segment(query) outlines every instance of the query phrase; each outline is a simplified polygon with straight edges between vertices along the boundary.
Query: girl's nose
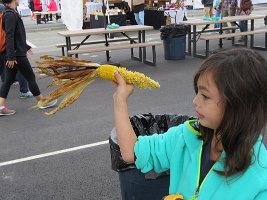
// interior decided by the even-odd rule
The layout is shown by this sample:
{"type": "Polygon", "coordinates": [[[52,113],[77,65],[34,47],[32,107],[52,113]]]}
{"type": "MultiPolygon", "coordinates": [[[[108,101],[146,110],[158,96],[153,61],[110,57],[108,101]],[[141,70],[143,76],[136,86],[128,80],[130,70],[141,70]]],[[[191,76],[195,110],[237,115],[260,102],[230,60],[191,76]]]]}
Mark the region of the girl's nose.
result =
{"type": "Polygon", "coordinates": [[[193,103],[196,107],[197,105],[197,95],[196,95],[193,100],[193,103]]]}

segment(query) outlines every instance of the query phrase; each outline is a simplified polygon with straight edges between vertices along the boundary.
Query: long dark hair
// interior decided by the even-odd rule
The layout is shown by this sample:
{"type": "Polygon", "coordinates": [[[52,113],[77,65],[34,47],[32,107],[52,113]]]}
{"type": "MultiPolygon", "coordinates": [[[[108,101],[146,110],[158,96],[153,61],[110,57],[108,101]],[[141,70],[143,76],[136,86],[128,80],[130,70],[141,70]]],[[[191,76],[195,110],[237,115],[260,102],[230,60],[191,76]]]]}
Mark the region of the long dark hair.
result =
{"type": "Polygon", "coordinates": [[[244,172],[248,168],[252,161],[252,157],[255,152],[253,151],[253,147],[259,137],[265,131],[267,120],[267,62],[260,54],[252,50],[246,49],[233,49],[231,50],[223,51],[213,55],[204,61],[194,78],[194,89],[197,94],[197,82],[200,76],[208,72],[212,73],[215,82],[222,97],[225,108],[224,116],[220,125],[216,131],[200,125],[200,131],[204,140],[205,141],[213,132],[218,140],[222,143],[224,151],[226,152],[226,158],[224,162],[225,166],[225,171],[218,171],[216,172],[222,175],[228,177],[232,175],[244,172]]]}

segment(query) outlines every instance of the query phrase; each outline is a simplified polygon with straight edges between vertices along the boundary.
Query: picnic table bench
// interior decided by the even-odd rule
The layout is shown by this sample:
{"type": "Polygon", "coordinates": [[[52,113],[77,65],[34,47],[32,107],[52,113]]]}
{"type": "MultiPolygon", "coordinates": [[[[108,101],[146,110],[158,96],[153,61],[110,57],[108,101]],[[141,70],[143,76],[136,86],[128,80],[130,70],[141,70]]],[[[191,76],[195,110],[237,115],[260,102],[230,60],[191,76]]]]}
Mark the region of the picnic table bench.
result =
{"type": "MultiPolygon", "coordinates": [[[[98,40],[84,42],[82,45],[80,42],[73,42],[72,41],[71,46],[75,46],[74,50],[79,48],[80,46],[89,45],[105,43],[106,41],[105,39],[102,39],[98,40]]],[[[129,39],[127,38],[109,38],[106,40],[110,43],[111,42],[118,42],[129,41],[129,39]]],[[[67,47],[66,44],[67,43],[59,43],[61,44],[56,44],[56,45],[57,48],[61,48],[62,50],[62,56],[65,56],[66,55],[65,48],[67,47]]],[[[138,40],[138,38],[137,37],[133,37],[132,40],[138,40]]],[[[78,57],[78,54],[76,54],[76,57],[78,57]]]]}
{"type": "Polygon", "coordinates": [[[200,40],[205,40],[206,42],[206,46],[205,57],[208,57],[209,55],[209,41],[211,40],[218,39],[222,39],[226,37],[227,36],[228,38],[232,38],[232,45],[238,45],[240,44],[235,44],[235,40],[234,37],[241,36],[245,36],[244,41],[244,46],[247,47],[248,40],[247,36],[251,36],[250,43],[250,48],[255,49],[263,50],[267,50],[267,28],[263,28],[265,29],[261,29],[250,31],[242,32],[230,33],[226,35],[222,35],[218,34],[200,36],[200,40]],[[254,40],[253,36],[257,34],[261,34],[264,33],[265,35],[264,46],[254,46],[254,40]]]}
{"type": "Polygon", "coordinates": [[[130,25],[128,26],[122,26],[116,29],[107,29],[101,28],[89,29],[78,31],[64,31],[58,32],[58,34],[64,36],[66,40],[66,45],[64,45],[64,49],[66,47],[68,56],[76,55],[76,58],[80,54],[90,53],[95,52],[102,52],[102,51],[106,52],[106,58],[108,62],[110,58],[109,54],[111,50],[115,50],[130,49],[131,51],[131,59],[137,60],[150,65],[156,65],[156,51],[155,46],[162,44],[159,42],[150,42],[146,41],[145,36],[145,31],[154,29],[152,26],[136,25],[130,25]],[[84,46],[89,38],[94,35],[105,35],[105,40],[96,43],[104,43],[104,46],[100,46],[96,47],[90,45],[94,44],[94,41],[88,41],[86,47],[80,49],[80,46],[84,46]],[[80,43],[76,43],[77,46],[72,50],[73,45],[71,42],[71,37],[76,37],[79,36],[86,36],[80,43]],[[115,40],[108,39],[108,35],[114,33],[121,33],[124,38],[114,39],[115,40]],[[146,47],[152,47],[152,61],[147,59],[146,47]],[[125,34],[129,32],[138,32],[138,37],[131,37],[125,34]],[[129,41],[129,44],[114,44],[116,40],[121,41],[129,41]],[[134,48],[139,48],[139,57],[134,56],[134,48]]]}
{"type": "MultiPolygon", "coordinates": [[[[188,35],[188,53],[190,56],[192,52],[194,57],[205,58],[209,55],[209,41],[212,40],[219,39],[219,46],[221,49],[223,45],[222,40],[224,38],[232,38],[232,44],[235,45],[239,45],[234,42],[234,37],[241,36],[250,36],[251,40],[251,44],[250,46],[251,48],[255,48],[263,50],[266,50],[266,44],[265,47],[255,47],[254,44],[254,35],[262,33],[265,33],[265,29],[264,27],[261,31],[259,30],[254,30],[254,20],[257,19],[262,19],[266,16],[262,15],[244,15],[240,16],[235,16],[225,17],[222,19],[214,21],[210,21],[201,19],[190,19],[187,21],[183,21],[179,23],[181,24],[185,24],[190,26],[190,31],[188,35]],[[234,22],[239,28],[239,25],[235,22],[240,21],[249,21],[250,19],[251,24],[250,28],[251,29],[244,32],[236,32],[228,34],[226,34],[223,30],[227,27],[222,27],[222,24],[228,22],[234,22]],[[210,24],[221,24],[219,34],[217,33],[218,34],[200,35],[205,32],[207,33],[209,31],[205,31],[210,24]],[[205,54],[200,54],[196,52],[198,39],[207,41],[206,42],[206,47],[205,54]],[[203,31],[201,32],[197,31],[197,26],[206,26],[202,29],[203,31]],[[192,50],[192,46],[190,45],[193,45],[193,53],[192,50]]],[[[247,37],[245,37],[244,46],[247,46],[247,37]]]]}

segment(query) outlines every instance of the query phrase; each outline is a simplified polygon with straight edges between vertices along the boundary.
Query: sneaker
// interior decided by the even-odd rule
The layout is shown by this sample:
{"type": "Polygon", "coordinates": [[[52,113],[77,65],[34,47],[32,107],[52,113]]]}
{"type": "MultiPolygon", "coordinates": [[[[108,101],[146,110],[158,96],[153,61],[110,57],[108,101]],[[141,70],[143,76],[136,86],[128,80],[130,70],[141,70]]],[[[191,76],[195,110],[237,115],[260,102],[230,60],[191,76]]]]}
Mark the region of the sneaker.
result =
{"type": "Polygon", "coordinates": [[[20,99],[24,99],[33,97],[33,94],[29,91],[25,93],[23,93],[21,92],[19,97],[20,99]]]}
{"type": "Polygon", "coordinates": [[[11,85],[17,86],[15,85],[19,85],[19,82],[18,81],[14,81],[15,82],[11,85]]]}
{"type": "Polygon", "coordinates": [[[10,110],[5,106],[0,106],[0,116],[7,116],[15,114],[17,112],[14,110],[10,110]]]}
{"type": "Polygon", "coordinates": [[[41,109],[45,109],[53,107],[57,104],[57,99],[55,100],[50,102],[43,106],[38,107],[41,109]]]}

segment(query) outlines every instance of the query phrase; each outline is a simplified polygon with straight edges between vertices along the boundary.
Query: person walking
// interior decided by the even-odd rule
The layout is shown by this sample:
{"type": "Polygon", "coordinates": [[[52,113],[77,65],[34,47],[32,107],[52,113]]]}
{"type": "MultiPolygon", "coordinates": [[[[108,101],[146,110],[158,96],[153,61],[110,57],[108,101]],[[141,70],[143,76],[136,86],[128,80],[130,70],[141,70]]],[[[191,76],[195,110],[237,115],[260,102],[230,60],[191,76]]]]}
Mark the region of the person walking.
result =
{"type": "MultiPolygon", "coordinates": [[[[216,18],[220,18],[221,14],[222,4],[221,0],[214,0],[213,3],[213,7],[215,11],[215,16],[216,18]]],[[[215,28],[220,28],[220,24],[218,23],[219,24],[215,24],[215,28]]]]}
{"type": "MultiPolygon", "coordinates": [[[[236,15],[237,5],[237,0],[222,0],[222,12],[221,16],[224,17],[230,16],[234,16],[236,15]]],[[[222,23],[223,27],[228,27],[227,23],[222,23]]],[[[231,22],[231,26],[235,26],[235,22],[231,22]]],[[[231,32],[228,30],[225,31],[226,35],[227,34],[231,32]]],[[[235,30],[232,31],[235,32],[235,30]]]]}
{"type": "MultiPolygon", "coordinates": [[[[240,2],[240,6],[238,6],[237,13],[237,15],[250,15],[253,9],[253,4],[251,0],[241,0],[240,2]]],[[[240,21],[239,23],[241,33],[242,32],[247,31],[247,27],[248,21],[240,21]]],[[[245,36],[240,36],[239,40],[237,41],[242,42],[243,42],[245,38],[245,36]]]]}
{"type": "MultiPolygon", "coordinates": [[[[28,84],[26,80],[21,74],[19,71],[16,76],[16,81],[20,82],[19,83],[20,89],[20,98],[23,99],[28,98],[33,96],[31,92],[29,91],[28,84]]],[[[0,53],[0,71],[1,81],[4,82],[5,76],[5,64],[4,59],[2,53],[0,53]]],[[[2,4],[0,4],[0,14],[3,14],[5,10],[5,6],[2,4]]]]}
{"type": "Polygon", "coordinates": [[[140,25],[144,25],[144,13],[145,1],[143,0],[132,0],[132,3],[131,7],[134,13],[135,19],[137,24],[140,25]]]}
{"type": "MultiPolygon", "coordinates": [[[[15,110],[9,110],[6,105],[6,101],[10,88],[14,81],[18,70],[20,71],[27,81],[31,92],[38,102],[44,98],[41,94],[38,86],[36,82],[35,76],[29,61],[27,57],[27,53],[32,55],[31,47],[26,44],[26,37],[25,28],[22,20],[16,9],[19,4],[19,0],[3,0],[3,3],[7,6],[3,16],[3,20],[2,27],[5,32],[6,36],[6,49],[3,54],[4,60],[6,67],[5,79],[0,89],[0,116],[5,116],[15,114],[15,110]]],[[[57,103],[57,99],[40,108],[43,109],[47,108],[52,107],[57,103]]]]}

